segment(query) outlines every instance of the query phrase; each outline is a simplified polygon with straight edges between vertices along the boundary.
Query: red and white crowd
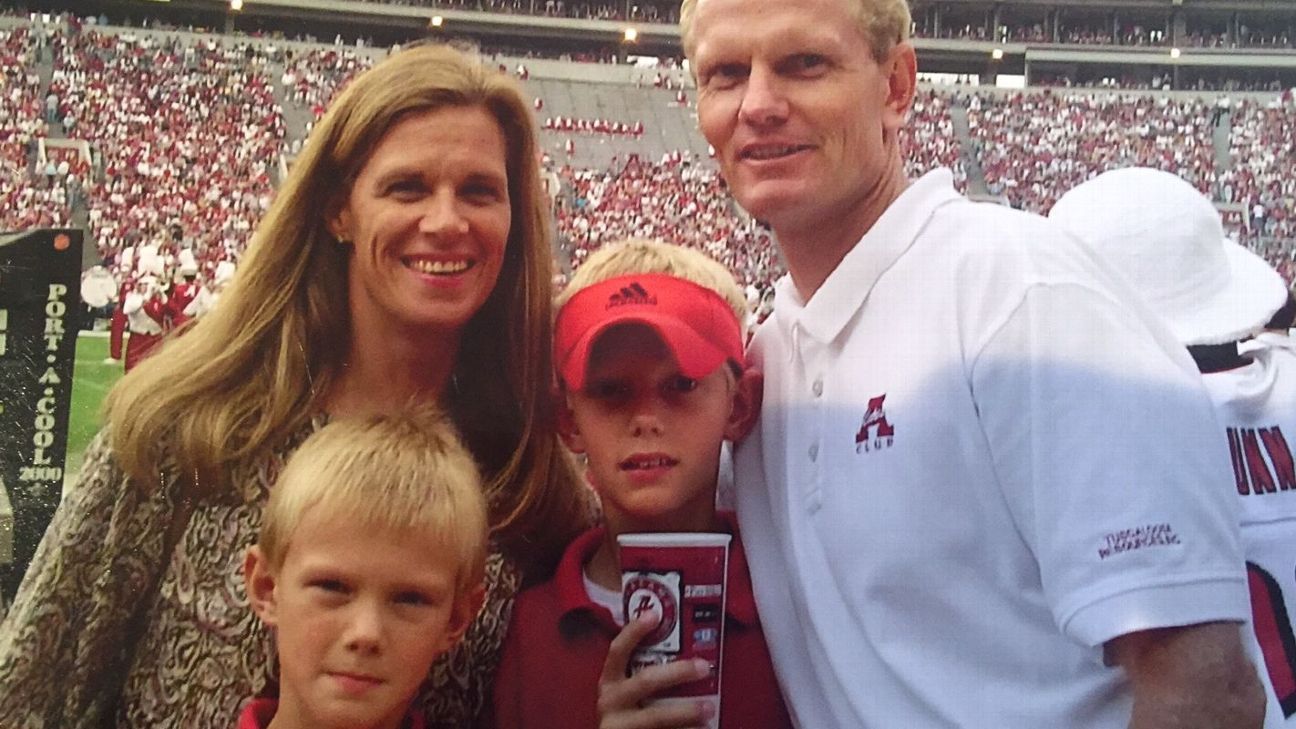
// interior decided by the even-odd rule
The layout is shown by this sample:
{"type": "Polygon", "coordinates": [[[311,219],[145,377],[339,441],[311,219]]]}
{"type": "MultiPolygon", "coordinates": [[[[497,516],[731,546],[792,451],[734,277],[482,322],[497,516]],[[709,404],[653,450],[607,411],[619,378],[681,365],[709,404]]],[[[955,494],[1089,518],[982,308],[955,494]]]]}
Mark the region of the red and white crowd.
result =
{"type": "MultiPolygon", "coordinates": [[[[271,50],[235,39],[190,41],[76,28],[35,37],[26,27],[0,33],[0,228],[67,224],[72,208],[84,207],[103,259],[115,263],[125,248],[154,244],[173,263],[185,249],[194,256],[202,279],[212,279],[219,262],[236,260],[272,197],[272,169],[282,155],[298,152],[310,128],[288,130],[274,91],[278,82],[286,103],[315,120],[350,78],[372,65],[371,56],[337,44],[308,51],[271,50]],[[95,154],[92,166],[77,149],[54,150],[37,163],[38,139],[48,135],[49,119],[69,138],[86,140],[95,154]],[[40,44],[52,51],[53,77],[45,90],[35,69],[40,44]]],[[[1231,114],[1233,169],[1217,180],[1212,134],[1219,111],[1211,101],[1047,90],[969,95],[925,88],[917,97],[901,143],[911,178],[939,165],[953,169],[959,190],[968,189],[967,159],[978,162],[990,192],[1021,208],[1045,213],[1060,194],[1104,170],[1138,164],[1174,171],[1224,203],[1241,234],[1290,269],[1290,241],[1296,238],[1296,164],[1292,107],[1240,103],[1231,114]],[[951,108],[966,103],[971,147],[960,144],[951,108]]],[[[673,153],[653,163],[629,146],[616,157],[633,161],[610,171],[560,168],[558,227],[570,263],[577,264],[595,247],[625,236],[662,237],[704,250],[729,265],[744,283],[762,288],[783,272],[767,230],[738,211],[711,161],[673,153]]],[[[601,135],[612,145],[644,136],[644,121],[610,121],[594,115],[543,117],[542,128],[558,133],[601,135]]],[[[114,271],[128,281],[131,270],[114,271]]]]}
{"type": "Polygon", "coordinates": [[[950,108],[952,97],[948,94],[929,89],[917,92],[908,121],[900,137],[902,155],[905,161],[907,174],[912,179],[931,169],[938,167],[949,167],[953,172],[956,189],[966,192],[968,173],[962,157],[963,151],[955,130],[950,108]]]}
{"type": "Polygon", "coordinates": [[[541,126],[545,131],[586,134],[603,136],[641,138],[645,129],[642,121],[628,122],[619,122],[601,118],[589,119],[557,116],[559,117],[546,117],[541,126]]]}
{"type": "Polygon", "coordinates": [[[567,192],[557,210],[558,229],[572,267],[578,266],[589,253],[605,244],[624,237],[660,238],[701,250],[727,265],[741,283],[758,285],[775,280],[784,270],[777,256],[769,231],[756,221],[739,212],[717,170],[677,152],[656,163],[633,158],[621,170],[613,171],[562,168],[559,173],[567,192]]]}
{"type": "Polygon", "coordinates": [[[37,140],[47,135],[40,79],[35,70],[36,39],[28,28],[18,27],[0,31],[0,230],[15,230],[40,226],[62,226],[69,222],[70,212],[64,178],[56,174],[47,176],[45,166],[36,167],[37,140]]]}
{"type": "Polygon", "coordinates": [[[1290,240],[1296,237],[1296,152],[1296,107],[1288,98],[1271,104],[1260,104],[1250,100],[1243,100],[1234,107],[1231,120],[1230,151],[1234,165],[1221,175],[1219,190],[1221,202],[1240,204],[1242,211],[1240,230],[1245,238],[1290,240]]]}
{"type": "Polygon", "coordinates": [[[990,193],[1004,196],[1012,206],[1044,214],[1061,194],[1105,170],[1129,166],[1146,166],[1175,172],[1205,193],[1212,194],[1215,183],[1215,153],[1212,144],[1212,104],[1200,99],[1184,100],[1138,95],[1092,95],[1045,90],[999,94],[981,93],[968,98],[969,133],[990,193]]]}
{"type": "MultiPolygon", "coordinates": [[[[271,166],[279,157],[285,135],[282,117],[265,70],[266,60],[258,46],[240,43],[158,41],[147,35],[111,34],[88,31],[54,35],[54,69],[49,92],[57,97],[66,136],[91,142],[99,156],[95,178],[86,185],[89,228],[104,260],[116,261],[122,248],[145,244],[192,251],[203,274],[211,276],[220,262],[237,258],[273,195],[271,166]]],[[[117,274],[127,280],[133,273],[124,269],[117,274]]]]}

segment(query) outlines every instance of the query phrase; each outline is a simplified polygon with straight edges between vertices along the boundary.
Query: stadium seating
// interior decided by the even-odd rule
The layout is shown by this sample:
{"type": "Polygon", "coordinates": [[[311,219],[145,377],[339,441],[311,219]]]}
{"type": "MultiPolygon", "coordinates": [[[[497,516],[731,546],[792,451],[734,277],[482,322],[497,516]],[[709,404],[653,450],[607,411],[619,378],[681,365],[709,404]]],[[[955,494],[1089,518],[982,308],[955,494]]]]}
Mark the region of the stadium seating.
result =
{"type": "MultiPolygon", "coordinates": [[[[78,209],[105,259],[115,260],[123,247],[144,243],[193,247],[208,274],[219,260],[238,257],[271,198],[275,169],[305,144],[312,124],[347,81],[385,52],[334,45],[265,44],[231,36],[157,36],[121,29],[88,27],[36,32],[23,26],[1,31],[0,180],[1,221],[7,227],[74,222],[78,209]],[[95,154],[92,167],[76,150],[51,149],[38,165],[39,139],[50,134],[85,140],[95,154]],[[46,123],[45,94],[56,96],[52,125],[46,123]],[[41,67],[53,71],[47,88],[39,77],[41,67]]],[[[1241,101],[1223,116],[1210,95],[1192,100],[1163,94],[1038,89],[1010,92],[927,86],[920,90],[900,142],[910,178],[937,166],[953,168],[957,186],[1043,213],[1063,191],[1103,170],[1135,163],[1173,170],[1219,201],[1232,229],[1287,270],[1296,233],[1292,147],[1292,103],[1241,101]]],[[[678,86],[683,71],[669,68],[631,83],[594,83],[526,73],[519,58],[497,57],[503,69],[518,74],[534,103],[547,165],[559,179],[557,226],[564,264],[579,263],[593,247],[627,235],[658,235],[706,250],[730,265],[745,284],[764,286],[783,272],[767,232],[735,206],[696,127],[694,90],[678,86]]],[[[1005,31],[1021,42],[1038,42],[1044,26],[1028,24],[1005,31]]],[[[1139,32],[1107,41],[1156,44],[1161,37],[1139,32]]],[[[567,5],[562,14],[598,12],[594,5],[567,5]]],[[[521,7],[503,1],[492,6],[498,12],[519,12],[521,7]]],[[[1074,42],[1098,41],[1067,25],[1074,42]]]]}
{"type": "Polygon", "coordinates": [[[1296,154],[1296,118],[1291,107],[1278,104],[1263,105],[1245,99],[1233,110],[1230,147],[1233,164],[1221,177],[1221,198],[1224,202],[1241,204],[1243,210],[1241,232],[1248,240],[1265,241],[1269,239],[1288,240],[1296,238],[1296,154]]]}
{"type": "Polygon", "coordinates": [[[1102,171],[1125,166],[1147,166],[1176,172],[1207,194],[1213,194],[1216,176],[1212,132],[1212,104],[1202,100],[1174,100],[1167,97],[1119,94],[1090,94],[1041,90],[1002,95],[986,92],[972,96],[969,102],[969,126],[985,181],[991,194],[1002,194],[1013,206],[1045,214],[1061,194],[1102,171]]]}
{"type": "Polygon", "coordinates": [[[723,181],[716,170],[687,155],[675,153],[660,161],[632,161],[619,171],[575,170],[564,168],[562,177],[570,202],[560,206],[557,212],[558,226],[574,268],[593,250],[607,243],[625,237],[660,238],[702,250],[728,266],[741,283],[760,286],[771,282],[784,272],[767,229],[740,212],[727,193],[723,181]]]}
{"type": "Polygon", "coordinates": [[[931,169],[938,167],[948,167],[954,172],[955,184],[960,191],[966,191],[968,175],[962,156],[962,149],[956,136],[950,108],[953,98],[949,93],[926,88],[918,92],[907,124],[901,135],[901,150],[909,177],[914,178],[931,169]]]}
{"type": "Polygon", "coordinates": [[[0,231],[40,226],[61,226],[70,223],[65,176],[54,174],[46,175],[44,167],[37,167],[37,140],[47,135],[40,78],[35,70],[37,39],[29,28],[17,27],[10,29],[0,29],[0,231]]]}
{"type": "Polygon", "coordinates": [[[144,243],[191,246],[202,268],[211,273],[219,261],[238,255],[271,199],[271,165],[279,158],[284,134],[282,116],[265,71],[267,60],[261,46],[232,42],[157,42],[153,37],[85,31],[54,35],[54,71],[49,88],[59,96],[63,116],[76,119],[67,135],[90,142],[100,156],[97,174],[87,187],[89,228],[104,258],[113,262],[123,247],[144,243]]]}

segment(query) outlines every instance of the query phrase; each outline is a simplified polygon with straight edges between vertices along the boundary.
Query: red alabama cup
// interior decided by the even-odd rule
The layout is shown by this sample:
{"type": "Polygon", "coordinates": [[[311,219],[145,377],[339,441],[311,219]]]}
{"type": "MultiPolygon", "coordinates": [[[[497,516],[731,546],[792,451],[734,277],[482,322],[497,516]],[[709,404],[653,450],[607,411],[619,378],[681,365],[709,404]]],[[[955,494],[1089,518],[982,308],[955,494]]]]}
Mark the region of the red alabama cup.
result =
{"type": "Polygon", "coordinates": [[[707,678],[677,686],[665,692],[653,701],[712,701],[715,708],[709,727],[718,728],[728,548],[732,537],[727,534],[703,533],[646,533],[620,535],[618,539],[622,574],[624,616],[628,623],[646,612],[659,616],[656,629],[642,642],[631,659],[630,671],[632,675],[647,666],[697,658],[709,661],[715,670],[707,678]]]}

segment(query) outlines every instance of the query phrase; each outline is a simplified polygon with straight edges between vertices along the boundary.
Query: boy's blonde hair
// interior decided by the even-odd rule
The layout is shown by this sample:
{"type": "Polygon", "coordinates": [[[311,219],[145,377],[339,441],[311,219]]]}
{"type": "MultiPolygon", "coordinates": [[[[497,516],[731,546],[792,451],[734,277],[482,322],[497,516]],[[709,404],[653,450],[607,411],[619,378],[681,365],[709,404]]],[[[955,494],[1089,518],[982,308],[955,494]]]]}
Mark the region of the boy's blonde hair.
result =
{"type": "Polygon", "coordinates": [[[651,239],[627,238],[597,249],[573,274],[571,280],[555,299],[555,309],[560,309],[578,292],[592,285],[621,276],[639,274],[663,274],[686,280],[715,292],[729,305],[740,325],[745,327],[748,312],[746,298],[733,276],[724,265],[698,250],[651,239]]]}
{"type": "Polygon", "coordinates": [[[456,598],[462,598],[483,581],[487,544],[487,518],[480,471],[449,420],[437,410],[424,407],[400,413],[332,421],[310,436],[294,453],[271,490],[258,543],[271,569],[281,569],[294,533],[308,511],[321,508],[328,516],[352,520],[381,532],[416,533],[441,541],[445,548],[457,553],[456,598]]]}

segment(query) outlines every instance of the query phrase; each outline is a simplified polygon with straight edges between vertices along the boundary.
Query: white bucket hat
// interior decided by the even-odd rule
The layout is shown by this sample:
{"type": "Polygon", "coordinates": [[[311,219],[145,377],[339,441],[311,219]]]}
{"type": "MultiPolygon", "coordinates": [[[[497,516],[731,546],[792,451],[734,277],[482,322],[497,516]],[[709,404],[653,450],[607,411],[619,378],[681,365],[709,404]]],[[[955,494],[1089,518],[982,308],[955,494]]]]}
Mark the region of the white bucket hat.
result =
{"type": "Polygon", "coordinates": [[[1243,339],[1261,330],[1286,301],[1287,289],[1281,277],[1266,261],[1225,236],[1219,215],[1212,203],[1190,184],[1172,173],[1146,168],[1127,168],[1104,173],[1062,195],[1048,215],[1088,245],[1124,276],[1167,323],[1175,336],[1186,346],[1222,344],[1243,339]]]}

